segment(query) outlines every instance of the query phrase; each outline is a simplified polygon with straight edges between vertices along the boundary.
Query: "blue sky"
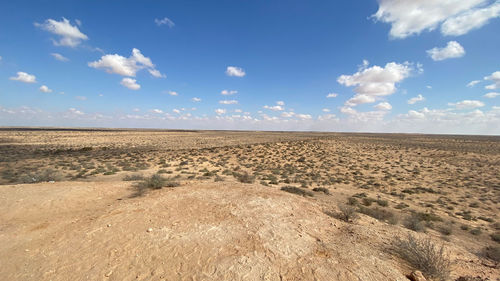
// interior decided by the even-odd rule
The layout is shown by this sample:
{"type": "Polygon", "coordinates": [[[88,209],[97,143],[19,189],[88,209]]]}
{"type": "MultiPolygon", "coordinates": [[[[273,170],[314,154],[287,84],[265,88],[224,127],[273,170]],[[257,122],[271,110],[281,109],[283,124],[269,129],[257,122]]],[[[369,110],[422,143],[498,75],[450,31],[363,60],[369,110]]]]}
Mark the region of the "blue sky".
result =
{"type": "Polygon", "coordinates": [[[483,0],[417,1],[407,0],[349,1],[231,1],[63,1],[1,1],[0,11],[0,126],[151,127],[156,128],[350,131],[489,134],[500,134],[500,1],[483,0]]]}

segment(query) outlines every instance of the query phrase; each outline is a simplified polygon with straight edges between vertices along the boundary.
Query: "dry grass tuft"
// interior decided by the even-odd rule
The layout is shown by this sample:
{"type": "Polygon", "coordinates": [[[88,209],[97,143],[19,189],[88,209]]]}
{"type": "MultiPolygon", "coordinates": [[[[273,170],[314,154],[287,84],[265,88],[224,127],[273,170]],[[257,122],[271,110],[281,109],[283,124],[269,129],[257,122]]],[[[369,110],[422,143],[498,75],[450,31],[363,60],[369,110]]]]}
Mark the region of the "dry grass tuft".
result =
{"type": "Polygon", "coordinates": [[[395,242],[396,250],[397,254],[411,265],[419,270],[428,278],[439,280],[446,280],[449,276],[451,263],[448,256],[445,252],[444,246],[438,246],[433,243],[431,239],[419,239],[412,235],[408,235],[407,239],[403,239],[397,238],[395,242]]]}

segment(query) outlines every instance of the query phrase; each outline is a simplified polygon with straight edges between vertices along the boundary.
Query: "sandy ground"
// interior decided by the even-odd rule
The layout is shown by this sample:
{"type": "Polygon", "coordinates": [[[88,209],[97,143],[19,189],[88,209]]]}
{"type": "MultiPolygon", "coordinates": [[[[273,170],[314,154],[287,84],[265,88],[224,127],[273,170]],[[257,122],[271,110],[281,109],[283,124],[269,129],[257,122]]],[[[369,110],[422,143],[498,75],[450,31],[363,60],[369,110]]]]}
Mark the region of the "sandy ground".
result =
{"type": "Polygon", "coordinates": [[[111,183],[62,182],[0,187],[0,259],[2,280],[380,280],[406,280],[390,255],[377,254],[368,240],[362,241],[340,222],[322,213],[316,204],[302,197],[269,188],[233,183],[208,183],[154,191],[143,197],[129,198],[132,193],[128,183],[120,182],[111,183]]]}

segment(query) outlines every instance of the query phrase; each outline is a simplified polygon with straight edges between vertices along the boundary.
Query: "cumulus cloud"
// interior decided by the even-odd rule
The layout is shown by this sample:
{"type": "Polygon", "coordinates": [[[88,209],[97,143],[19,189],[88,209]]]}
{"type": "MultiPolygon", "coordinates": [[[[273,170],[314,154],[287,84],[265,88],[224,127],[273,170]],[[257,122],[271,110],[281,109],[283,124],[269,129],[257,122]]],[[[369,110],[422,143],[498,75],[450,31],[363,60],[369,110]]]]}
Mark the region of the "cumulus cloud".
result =
{"type": "Polygon", "coordinates": [[[47,93],[51,93],[52,91],[53,90],[49,88],[45,85],[43,85],[38,89],[42,92],[47,93]]]}
{"type": "Polygon", "coordinates": [[[226,109],[216,109],[215,112],[217,115],[221,115],[226,113],[226,109]]]}
{"type": "Polygon", "coordinates": [[[178,93],[174,91],[168,91],[167,94],[171,96],[178,96],[178,93]]]}
{"type": "Polygon", "coordinates": [[[415,97],[411,98],[406,102],[409,104],[414,104],[418,102],[424,101],[426,99],[420,94],[419,94],[415,97]]]}
{"type": "Polygon", "coordinates": [[[263,108],[266,109],[274,111],[283,111],[284,109],[284,107],[278,105],[274,106],[272,106],[264,105],[263,108]]]}
{"type": "Polygon", "coordinates": [[[392,105],[387,102],[381,102],[374,106],[376,109],[383,110],[390,110],[392,109],[392,105]]]}
{"type": "Polygon", "coordinates": [[[173,109],[172,111],[177,114],[180,114],[182,112],[178,109],[173,109]]]}
{"type": "Polygon", "coordinates": [[[69,59],[58,53],[51,53],[51,54],[56,60],[60,61],[65,62],[69,61],[69,59]]]}
{"type": "Polygon", "coordinates": [[[159,26],[166,25],[170,28],[174,27],[175,25],[175,23],[173,21],[166,17],[162,18],[164,19],[155,19],[155,23],[159,26]]]}
{"type": "Polygon", "coordinates": [[[476,100],[465,100],[455,103],[448,103],[449,106],[453,106],[457,109],[463,110],[461,109],[472,109],[482,107],[485,105],[483,102],[476,100]]]}
{"type": "Polygon", "coordinates": [[[458,42],[454,41],[449,41],[446,46],[447,47],[440,48],[436,47],[426,51],[429,56],[435,61],[440,61],[451,58],[456,58],[463,57],[465,54],[465,50],[458,42]]]}
{"type": "Polygon", "coordinates": [[[330,112],[330,109],[326,108],[323,108],[322,111],[325,112],[330,112]]]}
{"type": "Polygon", "coordinates": [[[475,86],[477,84],[481,82],[480,80],[474,80],[470,82],[469,82],[466,86],[471,88],[475,86]]]}
{"type": "Polygon", "coordinates": [[[493,72],[490,76],[484,77],[485,80],[491,81],[494,83],[486,86],[485,87],[486,89],[493,90],[499,88],[500,88],[500,71],[495,71],[497,72],[493,72]]]}
{"type": "Polygon", "coordinates": [[[194,102],[201,102],[202,99],[197,97],[193,97],[191,100],[194,102]]]}
{"type": "Polygon", "coordinates": [[[328,94],[327,94],[326,98],[334,98],[338,96],[338,94],[336,93],[330,93],[328,94]]]}
{"type": "Polygon", "coordinates": [[[284,118],[290,118],[294,116],[296,114],[293,112],[282,112],[280,116],[284,118]]]}
{"type": "Polygon", "coordinates": [[[88,63],[89,67],[92,67],[98,69],[103,69],[109,73],[113,73],[125,76],[135,77],[137,72],[143,69],[147,69],[152,76],[157,77],[165,77],[165,75],[160,73],[155,67],[150,58],[143,55],[139,49],[133,48],[131,56],[127,58],[117,54],[111,54],[103,55],[100,60],[88,63]]]}
{"type": "Polygon", "coordinates": [[[490,92],[486,94],[482,97],[489,98],[494,98],[498,96],[500,96],[500,93],[494,92],[490,92]]]}
{"type": "Polygon", "coordinates": [[[36,83],[36,76],[29,74],[25,72],[17,72],[17,76],[8,78],[11,80],[18,81],[25,83],[36,83]]]}
{"type": "Polygon", "coordinates": [[[368,68],[367,65],[352,75],[342,75],[338,77],[337,82],[347,87],[356,86],[354,90],[356,95],[347,101],[345,105],[352,106],[365,103],[372,103],[382,96],[387,96],[393,94],[396,90],[396,84],[402,81],[410,75],[413,69],[410,63],[399,64],[391,61],[384,66],[386,67],[374,66],[368,68]]]}
{"type": "Polygon", "coordinates": [[[123,78],[120,84],[128,88],[128,89],[135,90],[139,90],[141,86],[138,84],[137,84],[135,79],[129,78],[123,78]]]}
{"type": "Polygon", "coordinates": [[[272,106],[264,105],[263,108],[266,109],[274,111],[283,111],[285,109],[284,106],[284,102],[282,101],[277,101],[275,106],[272,106]]]}
{"type": "Polygon", "coordinates": [[[221,93],[221,95],[231,95],[236,94],[239,92],[235,90],[222,90],[221,93]]]}
{"type": "Polygon", "coordinates": [[[225,73],[227,74],[225,75],[239,77],[244,77],[246,74],[244,70],[242,68],[234,66],[228,66],[225,73]]]}
{"type": "Polygon", "coordinates": [[[358,94],[348,100],[345,104],[349,106],[355,106],[361,104],[370,103],[374,103],[376,100],[374,96],[372,96],[364,94],[358,94]]]}
{"type": "Polygon", "coordinates": [[[219,103],[221,104],[230,105],[234,104],[238,104],[238,101],[236,100],[220,100],[219,103]]]}
{"type": "Polygon", "coordinates": [[[482,111],[478,109],[465,110],[441,109],[431,109],[411,110],[406,114],[392,115],[388,119],[389,111],[379,110],[364,112],[358,112],[353,109],[343,108],[342,111],[347,112],[341,119],[333,114],[326,114],[311,118],[306,114],[295,117],[268,116],[260,112],[259,117],[255,117],[248,113],[227,115],[214,113],[210,117],[204,114],[200,116],[188,114],[171,114],[158,109],[132,114],[118,112],[112,115],[105,115],[98,113],[86,113],[74,108],[61,112],[49,112],[30,107],[6,108],[0,106],[0,123],[10,126],[67,126],[104,127],[146,127],[169,128],[212,129],[231,130],[237,129],[244,130],[293,130],[318,131],[388,132],[458,134],[485,134],[498,135],[500,131],[500,106],[493,106],[488,110],[482,111]]]}
{"type": "Polygon", "coordinates": [[[411,35],[419,34],[423,31],[431,31],[435,29],[442,23],[441,28],[442,35],[462,35],[473,29],[479,28],[487,23],[488,19],[498,16],[498,1],[494,4],[485,8],[481,7],[490,1],[486,0],[450,0],[442,1],[424,0],[420,1],[410,0],[379,0],[379,8],[373,16],[376,20],[391,24],[391,28],[389,34],[391,38],[405,38],[411,35]]]}
{"type": "Polygon", "coordinates": [[[441,30],[442,34],[456,36],[463,35],[467,33],[472,30],[477,29],[487,24],[489,20],[500,16],[500,1],[496,1],[495,3],[486,7],[467,11],[455,17],[447,19],[441,26],[441,30]]]}
{"type": "Polygon", "coordinates": [[[54,34],[60,37],[59,41],[53,40],[54,45],[59,46],[77,47],[83,40],[88,40],[87,35],[83,34],[78,27],[73,25],[64,17],[61,21],[57,21],[52,19],[48,19],[43,23],[35,23],[35,26],[54,34]]]}
{"type": "Polygon", "coordinates": [[[302,120],[307,120],[312,119],[312,116],[308,114],[295,114],[295,117],[302,120]]]}

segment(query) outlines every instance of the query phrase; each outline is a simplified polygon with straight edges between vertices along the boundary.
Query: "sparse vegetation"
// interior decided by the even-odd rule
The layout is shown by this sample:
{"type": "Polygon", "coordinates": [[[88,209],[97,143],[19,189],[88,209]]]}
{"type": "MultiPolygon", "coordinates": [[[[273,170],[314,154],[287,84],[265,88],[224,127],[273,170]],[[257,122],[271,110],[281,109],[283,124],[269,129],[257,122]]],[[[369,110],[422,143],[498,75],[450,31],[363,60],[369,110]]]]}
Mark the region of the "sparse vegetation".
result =
{"type": "Polygon", "coordinates": [[[281,188],[281,190],[287,192],[300,195],[303,196],[308,196],[312,197],[315,195],[310,191],[306,190],[302,188],[291,186],[285,186],[281,188]]]}
{"type": "Polygon", "coordinates": [[[405,260],[411,265],[421,271],[426,277],[441,280],[447,280],[450,273],[451,262],[445,251],[444,246],[436,246],[429,238],[425,239],[419,239],[412,235],[408,235],[407,239],[396,239],[395,244],[395,249],[398,255],[405,260]]]}
{"type": "Polygon", "coordinates": [[[358,216],[356,208],[351,205],[339,204],[338,207],[340,212],[335,216],[337,218],[342,220],[346,222],[353,222],[356,218],[357,220],[358,216]]]}

